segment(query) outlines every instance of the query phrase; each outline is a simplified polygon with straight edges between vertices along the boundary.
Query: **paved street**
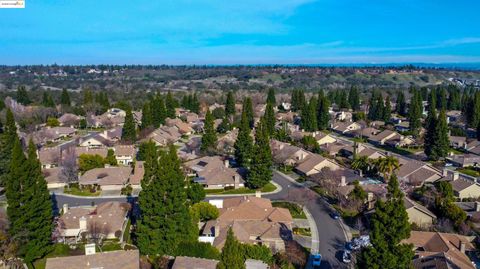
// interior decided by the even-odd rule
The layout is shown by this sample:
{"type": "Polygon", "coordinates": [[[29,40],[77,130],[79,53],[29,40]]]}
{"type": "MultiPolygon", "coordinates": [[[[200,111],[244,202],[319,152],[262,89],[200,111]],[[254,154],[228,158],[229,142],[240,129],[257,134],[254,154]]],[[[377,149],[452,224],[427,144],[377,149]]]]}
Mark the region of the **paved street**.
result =
{"type": "MultiPolygon", "coordinates": [[[[334,220],[329,215],[331,209],[327,202],[319,197],[306,203],[306,207],[310,216],[307,217],[312,218],[318,231],[312,231],[313,244],[312,251],[318,250],[322,257],[322,264],[321,268],[346,268],[346,265],[341,262],[340,257],[346,241],[346,235],[341,225],[340,220],[334,220]]],[[[56,194],[54,197],[58,208],[60,208],[66,203],[70,206],[86,206],[100,203],[106,201],[128,201],[133,202],[137,197],[73,197],[60,194],[56,194]]],[[[294,188],[307,188],[291,180],[286,176],[278,172],[274,171],[273,176],[273,181],[282,187],[281,191],[273,194],[266,194],[261,196],[274,200],[289,200],[288,190],[294,188]]],[[[209,196],[206,200],[226,197],[209,196]]]]}

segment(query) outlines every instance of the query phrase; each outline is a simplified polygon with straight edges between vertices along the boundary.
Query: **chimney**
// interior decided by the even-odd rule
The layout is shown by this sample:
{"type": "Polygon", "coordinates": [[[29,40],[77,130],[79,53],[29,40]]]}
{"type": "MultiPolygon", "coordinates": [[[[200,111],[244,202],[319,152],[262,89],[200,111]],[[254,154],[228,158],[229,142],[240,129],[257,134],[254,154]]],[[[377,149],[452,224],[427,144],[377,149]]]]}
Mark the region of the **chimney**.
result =
{"type": "Polygon", "coordinates": [[[224,164],[225,168],[229,168],[229,161],[227,158],[225,161],[224,159],[224,164]]]}
{"type": "Polygon", "coordinates": [[[239,175],[234,175],[234,188],[236,189],[238,188],[240,183],[240,179],[239,175]]]}
{"type": "Polygon", "coordinates": [[[93,243],[89,244],[86,244],[85,247],[85,255],[91,255],[96,254],[96,245],[93,243]]]}
{"type": "Polygon", "coordinates": [[[453,171],[453,175],[452,178],[454,182],[456,180],[459,179],[459,173],[455,171],[454,173],[453,171]]]}
{"type": "Polygon", "coordinates": [[[107,134],[108,134],[107,130],[105,130],[103,131],[103,135],[106,139],[108,136],[107,134]]]}
{"type": "Polygon", "coordinates": [[[445,177],[448,175],[448,170],[447,169],[443,169],[443,174],[442,172],[444,178],[445,177]]]}
{"type": "Polygon", "coordinates": [[[460,252],[465,253],[465,242],[464,241],[460,241],[460,247],[459,248],[460,252]]]}
{"type": "Polygon", "coordinates": [[[258,190],[255,192],[255,197],[260,198],[261,198],[262,192],[258,190]]]}
{"type": "Polygon", "coordinates": [[[347,185],[346,182],[346,178],[347,177],[343,176],[342,175],[341,180],[340,186],[342,187],[347,185]]]}
{"type": "Polygon", "coordinates": [[[63,204],[63,214],[67,213],[69,209],[69,208],[68,204],[63,204]]]}
{"type": "Polygon", "coordinates": [[[85,216],[81,216],[83,217],[80,217],[79,222],[79,226],[80,230],[87,230],[87,218],[86,220],[85,216]]]}
{"type": "Polygon", "coordinates": [[[480,202],[475,202],[475,211],[478,211],[476,212],[480,211],[480,202]]]}

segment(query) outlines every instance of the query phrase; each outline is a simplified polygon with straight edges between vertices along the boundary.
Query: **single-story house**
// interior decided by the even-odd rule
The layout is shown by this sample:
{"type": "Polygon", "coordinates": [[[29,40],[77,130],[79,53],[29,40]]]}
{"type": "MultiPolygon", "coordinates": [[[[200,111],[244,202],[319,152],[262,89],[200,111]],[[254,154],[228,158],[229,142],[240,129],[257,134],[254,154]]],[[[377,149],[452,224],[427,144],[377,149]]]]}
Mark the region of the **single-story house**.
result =
{"type": "Polygon", "coordinates": [[[79,184],[83,186],[88,185],[99,185],[102,190],[121,190],[127,183],[131,175],[132,168],[128,167],[107,167],[103,168],[96,168],[86,171],[79,179],[79,184]]]}
{"type": "Polygon", "coordinates": [[[193,180],[208,189],[222,189],[228,187],[239,188],[244,186],[245,182],[238,169],[229,167],[229,163],[228,160],[224,160],[219,156],[206,156],[201,158],[185,162],[184,165],[187,171],[188,175],[196,177],[193,180]]]}
{"type": "Polygon", "coordinates": [[[422,227],[430,227],[435,222],[437,218],[436,215],[429,210],[425,207],[412,200],[407,197],[404,197],[404,206],[405,206],[408,217],[410,223],[415,223],[417,226],[422,227]]]}
{"type": "Polygon", "coordinates": [[[46,261],[45,269],[84,269],[88,268],[95,269],[140,269],[140,258],[138,250],[126,250],[128,251],[121,250],[96,253],[94,244],[92,245],[91,250],[86,252],[86,255],[49,258],[46,261]]]}
{"type": "Polygon", "coordinates": [[[460,136],[449,136],[450,146],[456,148],[461,149],[465,149],[465,148],[467,145],[467,141],[466,137],[460,136]]]}
{"type": "Polygon", "coordinates": [[[125,165],[130,165],[133,161],[135,159],[136,153],[135,146],[133,145],[117,145],[113,147],[114,153],[114,155],[116,159],[118,164],[125,165]]]}
{"type": "Polygon", "coordinates": [[[343,122],[339,121],[341,122],[335,122],[331,124],[331,129],[336,132],[338,133],[345,134],[349,132],[350,132],[361,129],[362,127],[361,125],[356,122],[343,122]]]}
{"type": "Polygon", "coordinates": [[[313,136],[319,145],[321,145],[329,143],[333,143],[337,141],[337,139],[328,134],[326,134],[322,132],[315,132],[314,131],[313,136]]]}
{"type": "Polygon", "coordinates": [[[201,258],[192,257],[176,256],[175,260],[171,269],[216,269],[216,267],[219,262],[220,261],[216,260],[201,258]]]}
{"type": "Polygon", "coordinates": [[[296,171],[303,175],[308,176],[319,172],[324,168],[328,167],[330,170],[334,171],[340,168],[340,166],[334,162],[317,154],[312,154],[298,164],[295,168],[296,171]]]}
{"type": "Polygon", "coordinates": [[[397,175],[400,181],[403,181],[413,186],[420,186],[427,182],[434,182],[442,178],[442,173],[437,169],[421,161],[411,160],[401,165],[397,172],[397,175]]]}
{"type": "Polygon", "coordinates": [[[450,183],[452,186],[455,196],[462,199],[467,198],[476,198],[480,197],[480,184],[472,180],[464,178],[461,178],[457,176],[454,176],[450,183]]]}

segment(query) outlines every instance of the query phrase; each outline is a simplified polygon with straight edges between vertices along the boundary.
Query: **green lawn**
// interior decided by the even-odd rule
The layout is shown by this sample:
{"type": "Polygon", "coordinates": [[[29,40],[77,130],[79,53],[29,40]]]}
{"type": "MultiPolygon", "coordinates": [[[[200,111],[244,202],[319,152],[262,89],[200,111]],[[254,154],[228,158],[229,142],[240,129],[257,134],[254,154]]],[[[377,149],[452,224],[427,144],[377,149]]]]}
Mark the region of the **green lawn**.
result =
{"type": "Polygon", "coordinates": [[[61,257],[70,256],[72,251],[70,249],[68,245],[62,244],[55,244],[53,247],[52,251],[46,255],[46,257],[39,259],[34,262],[33,261],[33,266],[30,264],[28,264],[28,267],[34,269],[44,269],[46,264],[46,260],[47,258],[56,257],[61,257]]]}
{"type": "Polygon", "coordinates": [[[476,170],[475,169],[466,167],[467,168],[463,168],[457,169],[458,172],[475,177],[479,177],[480,176],[480,172],[479,172],[476,170]]]}
{"type": "Polygon", "coordinates": [[[93,193],[89,190],[87,189],[81,189],[77,187],[73,187],[72,185],[72,187],[64,189],[64,193],[73,195],[82,196],[99,196],[101,193],[101,191],[97,191],[93,193]]]}
{"type": "Polygon", "coordinates": [[[302,208],[298,205],[293,203],[282,201],[275,201],[277,202],[272,202],[272,205],[275,207],[279,207],[288,209],[293,218],[302,219],[306,219],[306,216],[302,208]]]}
{"type": "MultiPolygon", "coordinates": [[[[220,189],[209,190],[207,189],[205,190],[206,194],[250,194],[254,193],[259,189],[251,189],[243,187],[241,188],[228,190],[220,189]]],[[[277,189],[276,188],[272,183],[268,183],[262,188],[258,190],[262,191],[264,193],[271,192],[277,189]]]]}
{"type": "Polygon", "coordinates": [[[123,241],[129,244],[133,243],[131,241],[130,226],[131,228],[131,220],[129,219],[126,226],[123,237],[123,241]]]}

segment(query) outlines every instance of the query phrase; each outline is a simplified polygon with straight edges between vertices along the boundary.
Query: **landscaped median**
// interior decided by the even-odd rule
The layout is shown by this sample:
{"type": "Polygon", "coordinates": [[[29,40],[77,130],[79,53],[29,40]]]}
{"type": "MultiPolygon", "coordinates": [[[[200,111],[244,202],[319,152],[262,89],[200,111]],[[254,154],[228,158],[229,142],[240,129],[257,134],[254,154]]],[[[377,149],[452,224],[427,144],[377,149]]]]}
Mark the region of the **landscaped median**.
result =
{"type": "Polygon", "coordinates": [[[275,207],[285,208],[289,210],[290,213],[294,219],[307,219],[307,218],[301,206],[294,203],[283,201],[274,201],[276,202],[272,202],[272,206],[275,207]]]}
{"type": "Polygon", "coordinates": [[[77,185],[79,184],[70,184],[70,186],[67,186],[65,187],[63,192],[66,194],[74,195],[79,196],[90,196],[95,197],[100,196],[101,192],[101,190],[100,189],[95,187],[96,186],[88,187],[81,187],[77,185]]]}
{"type": "Polygon", "coordinates": [[[269,193],[273,192],[277,190],[277,185],[276,187],[273,183],[269,182],[263,187],[259,189],[251,189],[243,187],[242,188],[232,189],[205,189],[205,193],[208,195],[212,196],[219,195],[228,195],[251,194],[255,194],[257,190],[258,191],[261,191],[263,195],[265,193],[269,193]]]}

